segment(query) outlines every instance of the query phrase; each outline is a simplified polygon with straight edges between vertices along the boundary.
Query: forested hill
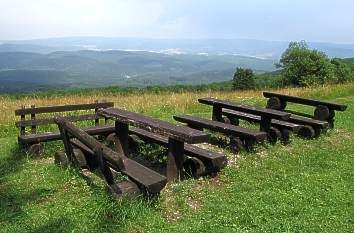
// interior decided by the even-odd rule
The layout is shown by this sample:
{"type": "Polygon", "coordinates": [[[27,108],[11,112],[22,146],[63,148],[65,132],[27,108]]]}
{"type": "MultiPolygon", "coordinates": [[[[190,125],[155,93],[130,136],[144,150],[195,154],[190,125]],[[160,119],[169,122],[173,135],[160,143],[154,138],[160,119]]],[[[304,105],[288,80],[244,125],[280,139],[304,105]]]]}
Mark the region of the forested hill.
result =
{"type": "Polygon", "coordinates": [[[230,80],[236,67],[246,67],[251,68],[259,73],[274,70],[275,60],[233,55],[179,54],[169,54],[141,51],[120,51],[116,50],[108,51],[98,51],[85,50],[81,51],[71,51],[55,52],[46,54],[23,52],[6,52],[0,53],[0,92],[6,93],[28,92],[54,88],[56,89],[71,88],[87,88],[109,86],[121,86],[125,87],[129,86],[140,87],[160,85],[159,86],[183,84],[203,84],[230,80]]]}

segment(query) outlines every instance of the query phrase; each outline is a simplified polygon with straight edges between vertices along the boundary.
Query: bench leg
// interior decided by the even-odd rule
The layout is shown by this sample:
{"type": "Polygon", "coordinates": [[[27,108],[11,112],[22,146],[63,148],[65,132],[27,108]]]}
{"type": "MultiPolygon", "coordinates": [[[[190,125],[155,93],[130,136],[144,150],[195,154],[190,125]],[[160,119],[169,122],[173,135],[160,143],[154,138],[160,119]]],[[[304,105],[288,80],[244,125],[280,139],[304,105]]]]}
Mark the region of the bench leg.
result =
{"type": "Polygon", "coordinates": [[[222,113],[222,108],[219,106],[214,105],[213,108],[212,116],[212,120],[216,121],[223,122],[222,113]]]}
{"type": "Polygon", "coordinates": [[[128,136],[129,130],[129,126],[126,124],[116,121],[115,124],[116,135],[118,140],[116,140],[116,144],[117,152],[122,154],[127,157],[129,153],[129,138],[128,140],[129,134],[128,136]]]}
{"type": "Polygon", "coordinates": [[[183,173],[184,153],[184,142],[179,141],[171,138],[169,138],[168,143],[167,167],[166,175],[168,181],[172,181],[180,179],[184,178],[183,177],[183,173]]]}
{"type": "Polygon", "coordinates": [[[33,144],[29,146],[28,147],[26,150],[29,155],[34,157],[38,156],[43,153],[43,145],[40,143],[35,143],[37,144],[33,144]]]}
{"type": "Polygon", "coordinates": [[[291,134],[290,130],[286,129],[282,128],[284,129],[280,129],[281,135],[281,142],[285,144],[289,143],[290,141],[290,132],[291,134]]]}

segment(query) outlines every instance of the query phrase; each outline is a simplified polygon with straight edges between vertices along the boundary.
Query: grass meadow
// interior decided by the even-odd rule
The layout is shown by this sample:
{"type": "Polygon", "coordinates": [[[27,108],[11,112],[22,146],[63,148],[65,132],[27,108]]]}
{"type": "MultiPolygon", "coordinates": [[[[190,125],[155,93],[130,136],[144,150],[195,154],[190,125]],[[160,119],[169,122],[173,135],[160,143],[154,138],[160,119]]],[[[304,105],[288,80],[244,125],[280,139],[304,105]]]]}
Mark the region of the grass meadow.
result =
{"type": "MultiPolygon", "coordinates": [[[[64,149],[61,142],[46,143],[44,154],[39,157],[33,158],[20,151],[17,144],[18,129],[13,125],[15,121],[14,110],[24,105],[44,106],[49,105],[87,103],[97,100],[113,101],[115,106],[176,123],[171,116],[184,113],[207,117],[211,117],[211,108],[197,103],[197,98],[208,96],[261,106],[266,103],[261,91],[227,92],[209,91],[198,92],[123,94],[97,91],[84,94],[72,94],[56,96],[25,97],[17,98],[9,96],[0,96],[0,232],[192,232],[354,232],[354,84],[332,86],[323,86],[309,89],[303,88],[293,88],[274,90],[273,91],[348,104],[348,111],[336,113],[335,128],[313,140],[308,140],[292,137],[290,144],[261,145],[252,153],[242,152],[236,155],[231,153],[228,149],[211,148],[226,154],[230,164],[215,177],[206,177],[198,179],[188,179],[180,182],[168,184],[158,198],[150,199],[140,197],[132,199],[126,198],[115,199],[108,193],[104,184],[96,175],[83,173],[71,168],[66,169],[55,166],[53,156],[55,151],[64,149]]],[[[313,109],[294,105],[293,109],[309,112],[313,109]]]]}

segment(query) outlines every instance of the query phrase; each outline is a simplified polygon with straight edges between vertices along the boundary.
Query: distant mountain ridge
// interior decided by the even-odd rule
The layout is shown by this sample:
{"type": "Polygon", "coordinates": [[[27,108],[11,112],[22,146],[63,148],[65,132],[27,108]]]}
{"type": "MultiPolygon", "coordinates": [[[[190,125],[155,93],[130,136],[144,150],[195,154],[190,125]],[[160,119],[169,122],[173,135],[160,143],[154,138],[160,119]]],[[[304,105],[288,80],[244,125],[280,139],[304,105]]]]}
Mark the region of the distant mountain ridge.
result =
{"type": "MultiPolygon", "coordinates": [[[[0,41],[0,52],[9,52],[20,51],[42,53],[49,53],[57,51],[97,50],[109,50],[150,51],[169,54],[173,53],[182,54],[184,53],[189,54],[219,55],[222,54],[247,56],[270,59],[278,59],[282,53],[287,47],[290,42],[278,41],[269,41],[245,39],[156,39],[134,38],[117,38],[95,37],[68,37],[66,38],[56,38],[14,41],[0,41]]],[[[318,42],[308,42],[309,46],[324,52],[332,57],[337,57],[341,58],[354,57],[354,44],[341,44],[318,42]]]]}
{"type": "Polygon", "coordinates": [[[236,67],[246,67],[254,69],[257,72],[263,72],[275,70],[274,64],[276,60],[264,59],[260,59],[249,57],[230,55],[214,55],[178,54],[168,55],[170,54],[140,51],[126,51],[114,50],[104,51],[83,50],[79,51],[59,51],[46,54],[26,52],[0,52],[0,93],[29,92],[36,90],[50,89],[77,88],[85,88],[111,86],[126,86],[142,87],[159,85],[192,84],[202,84],[230,80],[236,67]]]}

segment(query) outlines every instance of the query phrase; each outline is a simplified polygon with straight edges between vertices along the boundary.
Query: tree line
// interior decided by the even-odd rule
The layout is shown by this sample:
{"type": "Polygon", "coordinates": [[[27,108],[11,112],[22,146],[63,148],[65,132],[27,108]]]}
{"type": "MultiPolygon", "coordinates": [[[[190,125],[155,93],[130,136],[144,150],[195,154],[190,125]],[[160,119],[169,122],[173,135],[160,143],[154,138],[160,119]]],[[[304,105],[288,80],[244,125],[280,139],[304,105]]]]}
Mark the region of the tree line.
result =
{"type": "MultiPolygon", "coordinates": [[[[288,47],[281,56],[279,63],[274,65],[280,70],[280,80],[274,80],[274,82],[278,82],[276,86],[308,86],[328,84],[335,84],[348,82],[354,80],[354,75],[350,67],[339,59],[337,58],[330,58],[324,53],[315,49],[310,49],[305,41],[298,42],[290,42],[288,47]]],[[[252,89],[256,87],[255,74],[252,69],[246,69],[238,67],[234,75],[232,83],[234,90],[239,90],[252,89]]]]}

